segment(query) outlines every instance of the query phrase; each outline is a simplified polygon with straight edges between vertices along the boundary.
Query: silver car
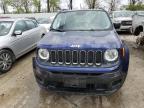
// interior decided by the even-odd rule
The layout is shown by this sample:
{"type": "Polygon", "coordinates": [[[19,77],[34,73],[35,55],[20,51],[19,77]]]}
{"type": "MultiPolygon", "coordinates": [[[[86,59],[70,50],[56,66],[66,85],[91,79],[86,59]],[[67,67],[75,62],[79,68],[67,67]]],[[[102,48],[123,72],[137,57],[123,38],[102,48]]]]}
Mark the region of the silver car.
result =
{"type": "Polygon", "coordinates": [[[12,67],[13,64],[16,59],[23,55],[32,50],[36,47],[36,43],[45,35],[46,31],[46,29],[44,27],[38,26],[37,22],[33,21],[35,20],[25,19],[21,19],[23,18],[17,19],[10,19],[4,18],[6,19],[0,19],[0,73],[3,73],[9,71],[12,67]]]}

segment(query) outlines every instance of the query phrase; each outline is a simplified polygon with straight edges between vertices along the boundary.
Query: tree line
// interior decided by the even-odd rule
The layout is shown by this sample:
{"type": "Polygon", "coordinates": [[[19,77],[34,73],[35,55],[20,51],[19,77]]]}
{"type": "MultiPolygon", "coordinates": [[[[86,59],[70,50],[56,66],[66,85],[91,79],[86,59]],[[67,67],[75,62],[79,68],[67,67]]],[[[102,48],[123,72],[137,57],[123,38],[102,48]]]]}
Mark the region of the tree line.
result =
{"type": "Polygon", "coordinates": [[[126,10],[130,10],[134,11],[139,10],[143,10],[144,12],[144,1],[142,0],[130,0],[130,4],[126,7],[126,10]]]}
{"type": "MultiPolygon", "coordinates": [[[[43,12],[42,7],[42,5],[41,0],[0,0],[0,4],[1,10],[2,10],[4,14],[9,13],[9,11],[8,7],[12,7],[10,8],[14,10],[14,13],[31,13],[33,9],[33,12],[38,13],[39,13],[43,12]]],[[[58,0],[46,0],[43,2],[47,4],[47,8],[46,12],[53,12],[57,10],[58,10],[59,6],[59,2],[61,1],[58,0]]]]}
{"type": "MultiPolygon", "coordinates": [[[[9,11],[8,7],[11,7],[14,11],[14,13],[31,13],[32,11],[36,13],[46,12],[50,13],[48,12],[53,12],[59,10],[60,10],[60,2],[63,0],[43,0],[45,2],[43,3],[47,5],[47,8],[44,10],[42,10],[42,4],[41,2],[42,0],[0,0],[0,6],[3,11],[4,15],[5,13],[9,13],[9,11]]],[[[87,6],[87,8],[91,9],[100,8],[98,7],[105,8],[104,6],[100,6],[100,3],[103,1],[106,3],[109,8],[108,9],[109,12],[116,10],[117,8],[120,4],[121,0],[88,0],[84,0],[85,6],[87,6]]],[[[123,6],[125,9],[130,10],[144,10],[144,6],[143,2],[144,2],[143,0],[129,0],[129,4],[125,6],[123,6]]],[[[66,6],[70,9],[73,9],[73,0],[67,0],[68,4],[68,6],[66,6]]]]}

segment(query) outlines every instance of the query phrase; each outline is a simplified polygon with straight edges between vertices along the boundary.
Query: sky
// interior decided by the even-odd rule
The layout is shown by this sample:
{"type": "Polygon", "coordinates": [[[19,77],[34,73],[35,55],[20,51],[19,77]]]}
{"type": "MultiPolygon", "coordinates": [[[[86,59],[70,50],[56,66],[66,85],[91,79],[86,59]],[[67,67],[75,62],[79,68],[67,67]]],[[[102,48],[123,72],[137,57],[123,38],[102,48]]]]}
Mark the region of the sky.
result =
{"type": "MultiPolygon", "coordinates": [[[[73,7],[74,9],[87,8],[87,7],[84,2],[85,0],[73,0],[73,7]]],[[[69,2],[68,2],[69,0],[60,0],[60,6],[62,9],[67,9],[68,7],[67,7],[69,3],[69,2]]],[[[47,6],[45,2],[46,0],[41,0],[41,3],[42,3],[42,9],[46,9],[46,7],[47,6]]],[[[128,0],[120,0],[121,1],[121,5],[125,5],[128,4],[128,0]]],[[[100,0],[101,1],[101,4],[102,6],[108,7],[107,4],[105,3],[106,0],[100,0]]],[[[9,11],[11,12],[13,9],[11,7],[9,7],[9,11]]],[[[0,13],[2,13],[2,10],[0,9],[0,13]]],[[[108,1],[108,0],[107,0],[108,1]]]]}

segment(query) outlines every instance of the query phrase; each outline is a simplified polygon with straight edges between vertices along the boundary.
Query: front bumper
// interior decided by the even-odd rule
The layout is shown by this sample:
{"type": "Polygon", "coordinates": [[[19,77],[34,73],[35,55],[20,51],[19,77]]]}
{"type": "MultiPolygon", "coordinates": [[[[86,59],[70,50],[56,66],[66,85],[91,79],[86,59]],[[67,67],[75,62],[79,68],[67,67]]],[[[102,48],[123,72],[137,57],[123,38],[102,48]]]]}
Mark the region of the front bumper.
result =
{"type": "Polygon", "coordinates": [[[45,68],[40,66],[36,61],[34,57],[33,59],[33,68],[36,79],[37,83],[38,81],[39,86],[45,89],[49,89],[55,91],[60,92],[83,93],[90,93],[98,95],[108,95],[113,93],[120,89],[124,82],[126,77],[127,73],[123,72],[121,72],[121,69],[116,69],[110,72],[104,72],[106,73],[99,72],[101,73],[96,72],[91,73],[87,72],[88,73],[76,72],[64,72],[57,70],[53,71],[49,71],[49,70],[45,68]]]}
{"type": "Polygon", "coordinates": [[[116,31],[131,31],[132,27],[132,24],[131,26],[129,25],[121,25],[121,23],[114,23],[114,24],[116,31]]]}

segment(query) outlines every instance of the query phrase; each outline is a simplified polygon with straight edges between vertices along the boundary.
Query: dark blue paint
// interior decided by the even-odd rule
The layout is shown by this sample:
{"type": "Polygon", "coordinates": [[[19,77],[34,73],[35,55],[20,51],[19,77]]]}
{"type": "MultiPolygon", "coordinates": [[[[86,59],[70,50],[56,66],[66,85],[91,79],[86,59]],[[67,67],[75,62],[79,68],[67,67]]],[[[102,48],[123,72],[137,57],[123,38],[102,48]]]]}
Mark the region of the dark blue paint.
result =
{"type": "MultiPolygon", "coordinates": [[[[46,85],[42,84],[45,82],[42,82],[36,77],[38,77],[42,79],[42,81],[48,80],[50,78],[54,78],[52,79],[57,80],[53,77],[47,76],[49,73],[50,72],[64,72],[83,73],[103,73],[103,76],[97,76],[96,79],[96,81],[98,77],[98,81],[102,82],[105,80],[104,79],[108,81],[104,82],[112,88],[107,90],[112,93],[120,88],[123,84],[127,75],[129,64],[129,50],[127,46],[121,41],[118,35],[114,29],[114,27],[112,30],[96,31],[75,31],[57,32],[51,31],[48,33],[46,35],[37,45],[37,48],[56,49],[64,49],[91,50],[100,50],[104,51],[108,49],[117,49],[119,52],[119,56],[118,63],[114,65],[111,65],[111,67],[90,67],[92,66],[86,67],[64,66],[57,66],[43,65],[37,58],[37,57],[33,59],[33,67],[36,78],[39,85],[45,88],[47,88],[46,85]],[[113,87],[112,84],[115,80],[118,80],[121,79],[120,85],[113,87]],[[125,55],[123,58],[121,55],[120,50],[123,48],[125,48],[125,55]],[[109,73],[112,73],[116,76],[112,77],[108,76],[109,73]],[[78,45],[81,47],[77,48],[79,47],[72,48],[72,45],[78,45]]],[[[50,85],[49,88],[51,87],[50,85]]]]}
{"type": "Polygon", "coordinates": [[[70,48],[71,45],[80,45],[80,49],[91,48],[100,49],[98,48],[105,49],[116,48],[120,48],[122,47],[122,43],[117,34],[115,31],[69,31],[67,32],[50,32],[38,43],[38,47],[57,48],[55,49],[62,48],[70,48]]]}

